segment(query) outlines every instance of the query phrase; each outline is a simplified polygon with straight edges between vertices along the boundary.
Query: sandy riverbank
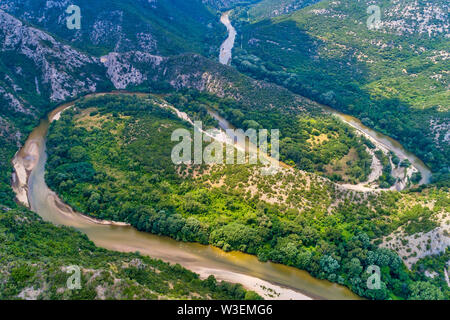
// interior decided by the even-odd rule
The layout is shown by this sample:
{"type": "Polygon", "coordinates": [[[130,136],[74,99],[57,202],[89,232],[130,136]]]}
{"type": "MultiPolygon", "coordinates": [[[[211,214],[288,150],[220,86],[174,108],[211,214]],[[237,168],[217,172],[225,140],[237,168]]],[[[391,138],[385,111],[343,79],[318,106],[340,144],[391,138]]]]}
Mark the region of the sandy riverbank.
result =
{"type": "MultiPolygon", "coordinates": [[[[86,233],[94,243],[109,249],[119,246],[126,252],[134,252],[139,251],[145,255],[173,263],[178,263],[191,270],[199,273],[202,278],[212,275],[218,279],[242,284],[247,289],[255,291],[267,299],[313,299],[295,288],[301,287],[310,285],[317,282],[318,286],[326,288],[332,286],[331,292],[338,297],[357,298],[344,288],[337,288],[325,281],[317,280],[302,271],[284,266],[258,262],[254,256],[239,254],[246,259],[253,260],[251,269],[247,270],[247,264],[239,264],[238,271],[234,261],[235,255],[221,252],[215,258],[209,257],[211,250],[215,253],[218,249],[196,244],[181,243],[169,239],[163,240],[159,237],[138,231],[126,224],[109,221],[102,221],[82,215],[74,211],[60,200],[56,194],[47,188],[44,177],[45,159],[45,138],[50,121],[43,121],[32,133],[22,149],[17,154],[13,161],[15,170],[14,184],[16,193],[21,202],[47,219],[57,224],[72,226],[86,233]],[[274,268],[286,269],[286,274],[277,273],[273,275],[284,285],[292,284],[292,289],[267,281],[274,268]],[[295,273],[300,275],[292,282],[285,282],[282,277],[289,277],[295,273]],[[260,270],[262,278],[253,277],[254,270],[260,270]],[[180,259],[188,254],[190,258],[180,259]],[[230,267],[230,271],[222,267],[230,267]],[[155,245],[161,246],[160,251],[155,245]]],[[[59,118],[62,110],[52,114],[50,119],[55,120],[59,118]]]]}
{"type": "Polygon", "coordinates": [[[279,286],[257,278],[246,275],[236,273],[223,270],[204,268],[194,268],[193,271],[199,274],[201,279],[206,279],[209,275],[214,274],[217,279],[229,282],[242,284],[246,289],[254,291],[267,300],[313,300],[312,298],[290,289],[279,286]]]}

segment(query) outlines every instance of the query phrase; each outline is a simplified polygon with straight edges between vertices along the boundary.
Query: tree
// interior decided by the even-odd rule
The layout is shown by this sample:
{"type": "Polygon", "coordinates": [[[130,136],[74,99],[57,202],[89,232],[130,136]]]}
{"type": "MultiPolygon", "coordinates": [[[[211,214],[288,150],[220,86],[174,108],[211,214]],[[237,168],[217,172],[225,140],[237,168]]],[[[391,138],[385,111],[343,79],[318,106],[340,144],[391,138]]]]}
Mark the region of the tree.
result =
{"type": "Polygon", "coordinates": [[[411,291],[411,294],[409,298],[411,300],[440,300],[444,299],[444,295],[440,289],[434,285],[428,282],[423,281],[419,281],[419,282],[412,283],[409,287],[411,291]]]}
{"type": "Polygon", "coordinates": [[[334,273],[338,270],[340,266],[338,261],[329,255],[324,255],[320,260],[320,265],[323,270],[327,273],[330,274],[334,273]]]}
{"type": "Polygon", "coordinates": [[[259,295],[256,293],[252,291],[247,291],[245,295],[245,300],[263,300],[263,298],[259,295]]]}
{"type": "Polygon", "coordinates": [[[348,272],[350,276],[359,276],[363,270],[363,267],[362,267],[359,259],[357,258],[352,258],[349,262],[344,265],[344,269],[348,272]]]}
{"type": "Polygon", "coordinates": [[[87,153],[85,149],[81,146],[74,146],[76,147],[72,147],[69,151],[69,157],[75,162],[80,162],[86,160],[87,156],[87,153]]]}

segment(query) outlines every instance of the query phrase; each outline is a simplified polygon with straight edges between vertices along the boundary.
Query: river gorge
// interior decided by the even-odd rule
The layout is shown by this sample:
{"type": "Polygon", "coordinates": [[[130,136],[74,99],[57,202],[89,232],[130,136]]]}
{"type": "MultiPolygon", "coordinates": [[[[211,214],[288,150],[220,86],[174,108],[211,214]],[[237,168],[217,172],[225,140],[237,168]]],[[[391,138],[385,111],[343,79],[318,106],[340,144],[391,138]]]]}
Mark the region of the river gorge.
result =
{"type": "MultiPolygon", "coordinates": [[[[320,105],[324,111],[332,114],[347,124],[355,129],[357,133],[363,135],[375,145],[375,150],[380,150],[386,154],[390,151],[396,154],[401,161],[408,159],[412,166],[406,170],[400,167],[393,170],[392,173],[397,182],[389,189],[400,191],[406,188],[411,175],[415,172],[420,172],[422,177],[419,184],[425,184],[429,183],[432,175],[431,170],[424,164],[422,160],[407,150],[397,141],[366,126],[358,119],[352,116],[343,113],[324,105],[320,105]]],[[[220,20],[225,26],[228,32],[228,36],[221,47],[219,61],[223,64],[230,65],[232,58],[232,53],[237,33],[230,20],[231,10],[223,13],[220,20]]],[[[357,185],[345,184],[344,187],[352,190],[364,192],[370,192],[378,189],[367,185],[371,179],[368,181],[357,185]]],[[[374,152],[370,152],[373,158],[373,162],[372,170],[374,174],[376,170],[381,175],[381,164],[377,164],[377,160],[373,153],[374,152]]],[[[221,123],[228,123],[222,118],[220,118],[216,115],[212,115],[221,123]]],[[[375,174],[371,180],[375,180],[379,177],[375,174]]]]}
{"type": "MultiPolygon", "coordinates": [[[[138,231],[129,225],[119,222],[95,220],[73,210],[59,199],[58,195],[49,189],[45,181],[46,155],[46,138],[51,121],[58,121],[61,112],[73,106],[75,102],[61,105],[53,111],[32,131],[23,147],[18,151],[13,161],[15,171],[13,175],[13,188],[19,202],[28,207],[46,220],[55,224],[73,227],[87,235],[97,246],[112,250],[124,252],[136,252],[171,263],[177,263],[190,270],[197,273],[203,278],[213,275],[218,279],[243,284],[245,288],[255,291],[266,299],[361,299],[347,288],[327,281],[315,279],[306,272],[298,269],[270,262],[259,262],[256,256],[237,252],[226,252],[214,247],[195,243],[179,242],[170,238],[138,231]]],[[[328,108],[325,110],[331,112],[382,147],[393,151],[402,159],[408,158],[413,166],[422,173],[422,183],[427,183],[431,175],[430,170],[417,157],[406,150],[396,141],[365,126],[357,119],[328,108]]],[[[231,60],[231,53],[236,35],[236,31],[231,25],[228,12],[220,19],[227,27],[229,36],[221,48],[220,61],[225,64],[229,64],[231,60]]],[[[136,94],[123,92],[89,94],[87,98],[108,94],[136,94]]],[[[223,130],[230,126],[225,120],[216,115],[223,130]]]]}
{"type": "MultiPolygon", "coordinates": [[[[131,226],[121,223],[96,220],[76,212],[62,202],[54,192],[49,189],[45,181],[45,166],[47,158],[45,142],[50,122],[58,119],[61,112],[75,103],[68,103],[57,108],[33,130],[23,147],[16,155],[13,161],[14,169],[13,188],[19,201],[46,220],[58,225],[63,225],[73,227],[86,234],[96,245],[107,249],[125,252],[134,252],[138,251],[142,254],[171,263],[177,263],[199,274],[203,279],[212,274],[219,280],[241,283],[248,289],[255,291],[267,299],[359,299],[349,289],[327,281],[315,279],[306,272],[295,268],[269,262],[262,263],[254,256],[238,252],[225,252],[215,247],[192,243],[179,242],[169,238],[138,231],[131,226]]],[[[100,93],[88,95],[92,97],[106,94],[100,93]]]]}

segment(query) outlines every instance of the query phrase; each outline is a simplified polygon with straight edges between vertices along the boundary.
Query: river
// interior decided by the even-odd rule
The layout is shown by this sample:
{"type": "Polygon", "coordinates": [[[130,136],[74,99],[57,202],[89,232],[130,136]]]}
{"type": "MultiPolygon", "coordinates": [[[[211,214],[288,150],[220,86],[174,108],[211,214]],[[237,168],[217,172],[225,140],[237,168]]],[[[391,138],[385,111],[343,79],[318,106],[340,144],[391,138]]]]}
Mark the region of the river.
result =
{"type": "MultiPolygon", "coordinates": [[[[142,254],[171,263],[177,263],[197,273],[203,278],[213,274],[219,280],[241,283],[248,289],[254,290],[267,299],[361,299],[346,288],[327,281],[315,279],[306,272],[295,268],[269,262],[260,262],[255,256],[237,252],[225,252],[215,247],[192,243],[179,242],[167,237],[141,232],[126,224],[113,222],[95,220],[74,211],[60,200],[56,194],[48,188],[45,182],[45,166],[47,158],[45,142],[50,122],[59,119],[60,112],[72,106],[74,102],[64,104],[57,108],[33,130],[22,149],[18,151],[13,161],[15,171],[13,175],[13,187],[20,202],[29,207],[45,220],[55,224],[74,227],[87,235],[96,245],[107,249],[125,252],[133,252],[138,251],[142,254]],[[276,294],[270,293],[266,288],[273,290],[276,294]]],[[[407,157],[422,173],[424,183],[428,181],[430,173],[427,167],[416,157],[407,151],[396,141],[366,127],[357,119],[330,109],[329,110],[354,127],[375,139],[400,155],[407,157]]],[[[236,32],[229,21],[229,13],[225,13],[221,20],[227,27],[230,34],[221,48],[221,63],[230,64],[232,49],[236,32]]],[[[225,119],[221,119],[221,126],[225,129],[228,124],[225,119]]],[[[117,93],[100,93],[87,96],[94,96],[117,93]]]]}
{"type": "Polygon", "coordinates": [[[219,59],[220,63],[227,65],[231,63],[232,54],[232,50],[234,46],[235,40],[237,33],[235,29],[232,25],[229,18],[230,12],[230,11],[223,13],[220,20],[222,24],[226,26],[228,32],[228,36],[227,38],[223,43],[220,48],[220,52],[219,59]]]}
{"type": "Polygon", "coordinates": [[[213,274],[217,279],[243,284],[247,289],[254,290],[267,299],[360,299],[346,288],[330,282],[316,279],[304,271],[291,267],[269,262],[260,262],[255,256],[238,252],[225,252],[215,247],[193,243],[187,243],[179,242],[167,237],[154,235],[145,232],[141,232],[130,226],[122,223],[95,220],[74,211],[60,200],[56,194],[48,188],[45,182],[45,166],[47,158],[45,141],[50,122],[59,118],[60,112],[67,108],[71,107],[74,103],[68,103],[57,108],[33,130],[23,147],[16,155],[13,161],[15,170],[13,187],[19,200],[38,214],[45,220],[55,224],[74,227],[87,235],[96,245],[107,249],[124,252],[133,252],[138,251],[142,254],[171,263],[178,263],[184,267],[199,274],[203,278],[213,274]],[[278,294],[272,297],[265,287],[274,291],[278,294]]]}
{"type": "MultiPolygon", "coordinates": [[[[431,170],[424,164],[422,160],[407,150],[397,141],[366,126],[358,119],[354,117],[338,111],[327,106],[321,105],[324,110],[336,116],[365,136],[370,140],[380,149],[388,151],[392,151],[398,156],[401,161],[408,159],[413,166],[409,172],[409,176],[415,171],[420,171],[422,178],[419,184],[426,184],[430,182],[432,174],[431,170]]],[[[229,19],[230,11],[223,13],[220,20],[226,27],[229,33],[228,37],[221,46],[219,61],[223,64],[230,65],[236,34],[237,34],[229,19]]],[[[403,168],[393,169],[392,175],[399,179],[391,189],[400,191],[406,188],[407,184],[407,177],[405,176],[403,168]]],[[[364,186],[364,182],[359,185],[344,185],[349,189],[360,191],[371,191],[376,190],[375,188],[364,186]]],[[[222,119],[216,114],[212,115],[221,123],[224,123],[224,119],[222,119]]]]}
{"type": "Polygon", "coordinates": [[[358,119],[352,116],[348,115],[326,106],[322,106],[325,110],[330,112],[340,118],[344,122],[355,128],[358,131],[363,133],[367,137],[379,144],[388,150],[392,151],[398,156],[400,160],[408,159],[411,163],[414,168],[418,170],[422,174],[422,178],[419,184],[426,184],[430,183],[431,178],[432,174],[431,170],[426,166],[424,162],[411,152],[407,150],[396,140],[392,138],[374,130],[366,126],[358,119]]]}

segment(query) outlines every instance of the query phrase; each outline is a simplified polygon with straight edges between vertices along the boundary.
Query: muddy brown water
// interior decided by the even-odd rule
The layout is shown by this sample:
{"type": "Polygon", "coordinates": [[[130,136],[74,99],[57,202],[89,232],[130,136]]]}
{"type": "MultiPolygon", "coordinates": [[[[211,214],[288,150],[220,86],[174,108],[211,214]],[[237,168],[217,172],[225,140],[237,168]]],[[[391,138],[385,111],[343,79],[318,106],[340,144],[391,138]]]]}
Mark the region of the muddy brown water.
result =
{"type": "MultiPolygon", "coordinates": [[[[422,174],[422,178],[419,184],[425,184],[430,183],[432,172],[424,163],[424,162],[412,153],[405,149],[399,142],[392,138],[376,131],[366,126],[358,119],[352,116],[340,112],[327,106],[321,105],[324,110],[333,114],[349,125],[368,135],[381,144],[398,155],[402,159],[406,158],[410,160],[411,164],[422,174]]],[[[228,11],[223,13],[220,20],[226,27],[229,35],[222,45],[219,58],[220,62],[224,64],[230,64],[232,56],[232,51],[235,43],[236,31],[229,18],[231,11],[228,11]]],[[[228,125],[228,121],[221,119],[221,125],[228,125]]]]}
{"type": "MultiPolygon", "coordinates": [[[[111,222],[97,221],[74,211],[60,200],[55,193],[48,188],[45,181],[45,166],[47,158],[45,143],[50,121],[44,118],[30,135],[22,149],[17,153],[16,157],[28,166],[28,199],[31,209],[44,219],[58,225],[71,226],[86,234],[96,245],[107,249],[124,252],[136,252],[171,263],[177,263],[205,277],[212,275],[219,279],[243,284],[246,288],[255,290],[266,298],[293,299],[358,299],[360,298],[345,287],[327,281],[315,279],[305,271],[275,263],[267,262],[260,262],[255,256],[238,252],[225,252],[215,247],[193,243],[179,242],[167,237],[141,232],[130,226],[111,222]],[[264,287],[270,288],[279,294],[271,297],[267,295],[264,287]]],[[[57,108],[49,114],[49,119],[58,118],[59,113],[74,103],[68,103],[57,108]]]]}

